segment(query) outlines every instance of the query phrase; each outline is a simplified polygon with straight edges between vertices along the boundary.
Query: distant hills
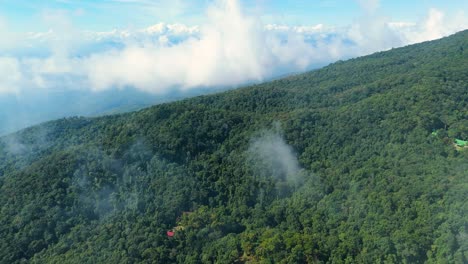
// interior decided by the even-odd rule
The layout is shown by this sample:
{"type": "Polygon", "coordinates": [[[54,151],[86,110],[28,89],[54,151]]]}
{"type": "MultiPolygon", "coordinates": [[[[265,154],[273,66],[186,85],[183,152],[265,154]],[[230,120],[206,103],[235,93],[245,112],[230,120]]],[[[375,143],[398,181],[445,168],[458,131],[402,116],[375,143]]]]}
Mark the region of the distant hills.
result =
{"type": "Polygon", "coordinates": [[[0,136],[9,133],[34,125],[44,122],[60,118],[75,116],[99,116],[134,111],[160,103],[173,101],[202,94],[207,94],[222,90],[222,88],[201,88],[188,91],[176,91],[169,93],[154,94],[140,91],[132,88],[116,89],[99,92],[84,90],[51,90],[29,91],[22,94],[14,95],[4,95],[0,96],[0,136]]]}
{"type": "Polygon", "coordinates": [[[468,30],[449,37],[333,64],[321,69],[231,91],[162,104],[130,113],[92,118],[67,118],[41,124],[1,138],[0,149],[0,258],[1,263],[362,263],[468,263],[468,149],[455,146],[455,139],[468,140],[468,30]]]}

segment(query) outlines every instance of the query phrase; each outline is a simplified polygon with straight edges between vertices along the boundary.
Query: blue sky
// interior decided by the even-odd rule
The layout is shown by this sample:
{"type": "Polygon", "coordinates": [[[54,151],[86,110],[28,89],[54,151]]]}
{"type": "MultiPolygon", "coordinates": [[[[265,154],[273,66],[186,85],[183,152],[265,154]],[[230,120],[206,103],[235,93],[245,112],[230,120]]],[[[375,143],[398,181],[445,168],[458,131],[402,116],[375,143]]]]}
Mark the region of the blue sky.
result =
{"type": "MultiPolygon", "coordinates": [[[[203,0],[67,0],[0,0],[0,16],[5,18],[12,30],[21,32],[34,31],[44,31],[48,26],[40,21],[43,14],[49,12],[64,12],[70,19],[76,28],[84,30],[109,30],[115,28],[140,28],[160,22],[194,24],[202,23],[206,9],[213,1],[203,0]]],[[[340,26],[349,23],[364,13],[357,0],[347,0],[242,0],[242,5],[247,12],[257,14],[266,23],[296,25],[323,24],[340,26]]],[[[435,8],[448,13],[459,11],[468,12],[468,0],[381,0],[379,6],[378,12],[399,21],[416,21],[422,19],[429,8],[435,8]]]]}

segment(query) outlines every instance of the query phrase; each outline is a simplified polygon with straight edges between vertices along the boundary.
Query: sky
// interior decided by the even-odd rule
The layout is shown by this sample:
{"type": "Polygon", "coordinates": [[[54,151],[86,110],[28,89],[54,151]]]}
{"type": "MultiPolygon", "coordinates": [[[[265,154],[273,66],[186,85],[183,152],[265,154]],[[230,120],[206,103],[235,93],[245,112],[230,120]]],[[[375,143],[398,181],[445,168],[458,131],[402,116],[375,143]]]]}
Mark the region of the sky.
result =
{"type": "MultiPolygon", "coordinates": [[[[337,61],[444,37],[468,28],[468,1],[460,0],[228,0],[0,0],[0,102],[8,102],[14,97],[17,106],[27,102],[33,106],[41,103],[35,98],[59,92],[65,94],[55,98],[67,98],[67,104],[49,100],[47,104],[67,105],[72,94],[97,93],[134,89],[140,93],[150,93],[154,95],[191,91],[238,87],[245,84],[261,82],[289,74],[315,69],[337,61]]],[[[0,107],[0,120],[6,106],[2,103],[0,107]]],[[[17,111],[9,109],[13,115],[17,111]]]]}
{"type": "MultiPolygon", "coordinates": [[[[48,29],[48,24],[39,22],[44,13],[57,11],[66,12],[76,28],[83,30],[89,30],[104,31],[116,28],[142,28],[159,22],[193,24],[203,23],[205,10],[211,5],[213,1],[207,0],[47,0],[0,0],[0,15],[9,20],[12,28],[16,31],[28,32],[33,31],[43,31],[48,29]]],[[[369,8],[376,8],[383,15],[389,16],[398,21],[416,21],[422,19],[430,8],[435,8],[443,12],[452,14],[461,10],[466,12],[468,8],[468,0],[393,0],[371,1],[337,0],[243,0],[239,2],[247,12],[260,17],[264,23],[270,23],[296,25],[323,24],[341,26],[348,24],[363,12],[362,6],[365,1],[369,8]]]]}

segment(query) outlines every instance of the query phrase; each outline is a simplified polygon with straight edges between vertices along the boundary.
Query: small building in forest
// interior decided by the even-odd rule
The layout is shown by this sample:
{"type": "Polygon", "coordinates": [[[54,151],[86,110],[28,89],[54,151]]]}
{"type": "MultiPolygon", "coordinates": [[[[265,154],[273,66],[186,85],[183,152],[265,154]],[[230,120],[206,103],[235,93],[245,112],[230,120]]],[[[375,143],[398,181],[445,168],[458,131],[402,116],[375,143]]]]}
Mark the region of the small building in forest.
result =
{"type": "Polygon", "coordinates": [[[459,139],[455,139],[455,144],[460,147],[468,147],[468,141],[461,140],[459,139]]]}

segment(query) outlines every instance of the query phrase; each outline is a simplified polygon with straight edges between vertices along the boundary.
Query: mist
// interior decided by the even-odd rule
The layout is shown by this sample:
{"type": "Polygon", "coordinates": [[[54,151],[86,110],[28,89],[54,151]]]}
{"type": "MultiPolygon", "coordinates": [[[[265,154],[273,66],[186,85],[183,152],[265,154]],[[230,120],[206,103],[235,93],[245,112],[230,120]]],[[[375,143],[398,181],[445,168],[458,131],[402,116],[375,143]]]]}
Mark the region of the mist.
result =
{"type": "Polygon", "coordinates": [[[292,186],[296,186],[303,181],[300,166],[295,153],[292,147],[286,143],[281,134],[278,123],[275,129],[262,131],[259,136],[253,138],[249,146],[248,155],[249,164],[253,167],[254,173],[261,178],[267,178],[282,182],[286,182],[292,186]]]}

